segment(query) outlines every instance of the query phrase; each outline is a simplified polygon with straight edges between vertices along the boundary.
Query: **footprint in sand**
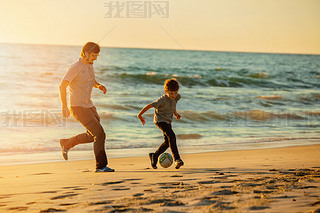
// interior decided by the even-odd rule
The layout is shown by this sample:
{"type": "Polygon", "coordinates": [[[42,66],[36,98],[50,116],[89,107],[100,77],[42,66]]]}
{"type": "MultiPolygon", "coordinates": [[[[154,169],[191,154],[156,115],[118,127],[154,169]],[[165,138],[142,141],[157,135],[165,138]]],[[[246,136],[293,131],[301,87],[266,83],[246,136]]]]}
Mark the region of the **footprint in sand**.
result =
{"type": "Polygon", "coordinates": [[[239,184],[243,187],[254,187],[263,185],[264,184],[250,183],[242,183],[244,184],[239,184]]]}
{"type": "Polygon", "coordinates": [[[60,206],[67,206],[76,205],[78,203],[64,203],[60,204],[60,206]]]}
{"type": "Polygon", "coordinates": [[[273,192],[274,191],[264,191],[258,190],[254,190],[253,193],[264,194],[269,194],[273,192]]]}
{"type": "Polygon", "coordinates": [[[65,198],[77,196],[79,194],[71,193],[69,194],[63,195],[52,197],[50,200],[64,199],[65,198]]]}
{"type": "Polygon", "coordinates": [[[171,175],[173,176],[169,176],[172,177],[183,177],[183,175],[171,175]]]}
{"type": "Polygon", "coordinates": [[[66,187],[62,187],[62,189],[72,189],[76,190],[79,189],[83,189],[83,187],[79,186],[68,186],[66,187]]]}
{"type": "Polygon", "coordinates": [[[201,200],[200,201],[192,205],[193,206],[209,206],[217,202],[216,200],[212,200],[212,197],[203,197],[199,199],[195,199],[197,200],[201,200]]]}
{"type": "Polygon", "coordinates": [[[36,173],[34,174],[29,174],[32,175],[49,175],[53,173],[36,173]]]}
{"type": "Polygon", "coordinates": [[[130,190],[130,188],[115,188],[111,190],[117,191],[121,191],[130,190]]]}
{"type": "Polygon", "coordinates": [[[167,199],[163,198],[165,199],[154,199],[150,200],[147,204],[146,202],[147,205],[158,204],[169,202],[171,201],[171,199],[167,199]]]}
{"type": "Polygon", "coordinates": [[[87,188],[81,187],[77,188],[75,188],[73,189],[79,191],[83,190],[87,190],[87,188]]]}
{"type": "Polygon", "coordinates": [[[251,210],[261,210],[269,208],[268,206],[252,206],[248,208],[251,210]]]}
{"type": "Polygon", "coordinates": [[[39,193],[46,194],[53,194],[59,192],[57,191],[44,191],[39,193]]]}
{"type": "Polygon", "coordinates": [[[10,207],[12,208],[8,208],[8,210],[19,211],[25,211],[29,208],[27,207],[10,207]]]}
{"type": "Polygon", "coordinates": [[[184,182],[169,182],[165,183],[158,183],[156,184],[161,186],[158,188],[165,189],[169,189],[174,188],[181,187],[186,184],[182,183],[184,182]]]}
{"type": "Polygon", "coordinates": [[[222,182],[218,181],[211,180],[209,181],[199,181],[198,184],[211,184],[220,183],[222,182]]]}
{"type": "Polygon", "coordinates": [[[112,200],[103,200],[105,201],[91,202],[89,204],[90,206],[101,205],[109,204],[112,203],[112,200]]]}
{"type": "Polygon", "coordinates": [[[141,183],[137,182],[133,182],[130,184],[135,185],[139,185],[141,183]]]}
{"type": "Polygon", "coordinates": [[[130,211],[134,212],[137,210],[135,209],[127,207],[129,206],[121,205],[111,205],[113,206],[107,205],[109,206],[105,206],[104,209],[105,210],[111,210],[108,212],[112,213],[123,212],[130,211]]]}
{"type": "Polygon", "coordinates": [[[32,205],[37,203],[35,202],[30,202],[26,203],[26,205],[32,205]]]}
{"type": "Polygon", "coordinates": [[[299,187],[299,189],[306,189],[315,188],[319,188],[316,186],[301,186],[303,187],[299,187]]]}
{"type": "Polygon", "coordinates": [[[224,189],[224,190],[217,191],[212,193],[214,195],[232,195],[237,194],[240,192],[228,190],[224,189]]]}
{"type": "Polygon", "coordinates": [[[138,209],[137,208],[137,212],[147,212],[154,211],[154,209],[151,209],[142,207],[138,209]]]}
{"type": "Polygon", "coordinates": [[[67,210],[52,208],[47,208],[49,209],[41,210],[40,209],[40,213],[55,212],[64,212],[67,210]]]}
{"type": "Polygon", "coordinates": [[[144,193],[137,193],[132,196],[134,197],[140,197],[144,195],[144,193]]]}
{"type": "Polygon", "coordinates": [[[160,205],[161,206],[181,206],[185,205],[183,202],[179,201],[168,201],[170,202],[165,202],[160,205]]]}
{"type": "MultiPolygon", "coordinates": [[[[273,197],[270,199],[293,199],[298,197],[296,196],[288,196],[286,195],[284,196],[273,197]]],[[[259,196],[259,198],[260,198],[260,197],[259,196]]]]}
{"type": "Polygon", "coordinates": [[[0,199],[1,199],[9,198],[13,195],[15,194],[10,194],[12,195],[8,194],[6,195],[0,195],[0,199]]]}
{"type": "Polygon", "coordinates": [[[123,179],[123,181],[135,181],[142,180],[144,179],[135,178],[131,178],[133,179],[123,179]]]}
{"type": "Polygon", "coordinates": [[[228,202],[217,201],[216,204],[215,204],[211,207],[216,208],[220,210],[231,210],[236,208],[232,206],[228,206],[232,203],[228,202]]]}
{"type": "Polygon", "coordinates": [[[181,179],[178,181],[191,181],[198,180],[200,178],[196,178],[192,179],[193,178],[189,179],[181,179]]]}
{"type": "Polygon", "coordinates": [[[115,181],[111,182],[107,182],[100,184],[104,186],[109,185],[120,184],[124,182],[125,181],[115,181]]]}
{"type": "Polygon", "coordinates": [[[232,188],[234,186],[230,186],[224,185],[226,186],[222,186],[219,188],[232,188]]]}

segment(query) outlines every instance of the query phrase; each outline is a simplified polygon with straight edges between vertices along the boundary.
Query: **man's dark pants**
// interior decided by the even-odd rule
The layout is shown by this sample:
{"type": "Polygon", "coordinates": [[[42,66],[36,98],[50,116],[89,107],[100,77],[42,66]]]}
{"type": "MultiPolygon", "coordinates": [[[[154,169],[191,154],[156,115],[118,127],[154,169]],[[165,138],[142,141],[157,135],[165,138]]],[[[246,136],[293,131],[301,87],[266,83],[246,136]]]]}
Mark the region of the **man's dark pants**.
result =
{"type": "Polygon", "coordinates": [[[100,118],[97,112],[94,106],[90,108],[78,107],[71,107],[71,113],[74,117],[77,120],[86,128],[87,132],[80,134],[68,139],[68,141],[64,147],[68,150],[77,145],[83,143],[89,143],[94,142],[94,152],[96,160],[96,169],[100,169],[104,167],[108,164],[107,158],[105,150],[105,143],[106,135],[103,128],[100,123],[100,118]]]}

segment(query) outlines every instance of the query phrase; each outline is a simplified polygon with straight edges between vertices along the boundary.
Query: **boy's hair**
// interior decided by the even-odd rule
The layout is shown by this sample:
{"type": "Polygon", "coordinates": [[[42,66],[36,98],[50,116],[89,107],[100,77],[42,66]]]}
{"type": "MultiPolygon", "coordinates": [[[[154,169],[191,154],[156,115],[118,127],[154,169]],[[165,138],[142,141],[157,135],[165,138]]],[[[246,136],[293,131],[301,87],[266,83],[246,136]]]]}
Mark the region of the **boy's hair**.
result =
{"type": "Polygon", "coordinates": [[[164,90],[167,91],[178,91],[179,89],[179,85],[178,81],[174,78],[170,79],[167,79],[164,84],[164,90]]]}
{"type": "Polygon", "coordinates": [[[94,52],[92,53],[99,53],[100,51],[100,46],[97,44],[93,42],[87,42],[83,47],[81,51],[81,57],[85,57],[85,54],[86,52],[90,54],[90,53],[94,52]]]}

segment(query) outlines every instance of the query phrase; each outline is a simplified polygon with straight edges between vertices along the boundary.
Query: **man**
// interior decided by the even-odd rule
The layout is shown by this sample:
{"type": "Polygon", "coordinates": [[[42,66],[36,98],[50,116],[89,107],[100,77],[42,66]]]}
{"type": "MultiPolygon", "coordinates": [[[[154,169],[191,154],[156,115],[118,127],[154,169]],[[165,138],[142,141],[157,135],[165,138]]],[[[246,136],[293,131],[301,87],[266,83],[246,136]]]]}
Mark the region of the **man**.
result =
{"type": "Polygon", "coordinates": [[[114,172],[114,169],[107,167],[108,162],[105,150],[105,140],[106,136],[103,128],[100,122],[100,118],[91,100],[91,93],[93,87],[100,89],[105,94],[107,90],[104,86],[98,83],[95,79],[95,75],[93,67],[93,63],[99,55],[100,49],[99,45],[92,42],[88,42],[83,46],[80,59],[70,66],[63,78],[60,84],[59,89],[60,98],[62,105],[62,114],[65,118],[69,117],[70,113],[86,128],[87,132],[75,136],[68,139],[60,139],[60,145],[62,150],[62,154],[65,160],[68,160],[68,151],[73,147],[79,144],[94,142],[94,150],[96,162],[96,172],[114,172]],[[70,112],[67,105],[66,89],[69,85],[70,99],[70,112]]]}

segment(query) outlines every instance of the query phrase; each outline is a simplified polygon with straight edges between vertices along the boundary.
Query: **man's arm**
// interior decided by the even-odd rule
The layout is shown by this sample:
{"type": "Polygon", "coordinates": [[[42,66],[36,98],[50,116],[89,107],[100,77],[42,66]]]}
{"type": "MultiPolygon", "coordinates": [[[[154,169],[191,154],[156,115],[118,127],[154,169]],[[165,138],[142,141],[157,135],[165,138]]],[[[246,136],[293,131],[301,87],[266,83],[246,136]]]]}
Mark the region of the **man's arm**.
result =
{"type": "Polygon", "coordinates": [[[100,84],[96,81],[95,82],[94,87],[99,89],[103,91],[104,95],[107,91],[107,89],[105,88],[106,87],[100,84]]]}
{"type": "Polygon", "coordinates": [[[62,106],[62,113],[63,117],[68,118],[70,114],[70,112],[67,105],[67,100],[66,89],[69,85],[69,82],[65,80],[62,80],[59,86],[59,93],[60,99],[62,106]]]}

